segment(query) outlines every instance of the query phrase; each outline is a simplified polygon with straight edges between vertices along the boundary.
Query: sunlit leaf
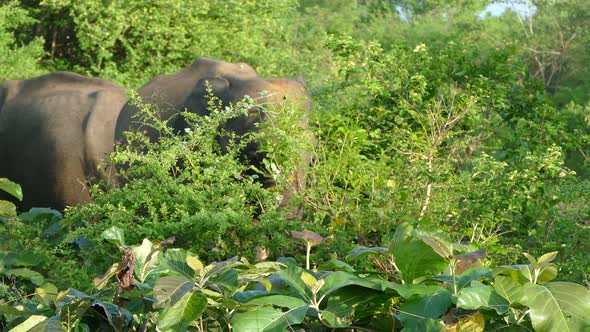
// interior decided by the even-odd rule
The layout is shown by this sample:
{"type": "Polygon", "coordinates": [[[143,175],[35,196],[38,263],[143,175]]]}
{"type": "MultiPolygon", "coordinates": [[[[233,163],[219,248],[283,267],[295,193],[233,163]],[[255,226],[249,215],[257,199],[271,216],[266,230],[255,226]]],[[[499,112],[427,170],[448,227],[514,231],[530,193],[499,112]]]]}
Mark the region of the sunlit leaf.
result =
{"type": "Polygon", "coordinates": [[[118,245],[121,246],[125,246],[124,235],[124,231],[116,226],[112,226],[101,233],[101,238],[113,242],[118,245]]]}
{"type": "Polygon", "coordinates": [[[192,268],[195,272],[199,273],[200,272],[204,269],[204,265],[203,264],[197,257],[193,256],[187,256],[186,258],[186,262],[190,268],[192,268]]]}
{"type": "Polygon", "coordinates": [[[109,280],[123,269],[123,264],[119,262],[112,264],[111,266],[104,275],[98,276],[93,279],[93,283],[95,287],[99,290],[103,288],[107,285],[109,280]]]}
{"type": "Polygon", "coordinates": [[[36,297],[40,303],[42,303],[46,305],[50,305],[52,302],[56,301],[58,293],[58,288],[54,285],[50,283],[45,283],[39,287],[35,289],[36,295],[36,297]]]}
{"type": "Polygon", "coordinates": [[[410,283],[416,278],[438,274],[444,270],[447,266],[447,262],[445,258],[436,253],[430,246],[420,239],[411,236],[393,242],[390,250],[393,254],[395,258],[395,262],[401,273],[401,276],[404,281],[410,283]]]}
{"type": "Polygon", "coordinates": [[[0,190],[4,191],[8,193],[19,200],[20,201],[22,201],[23,197],[22,189],[20,185],[5,178],[0,178],[0,190]]]}
{"type": "Polygon", "coordinates": [[[536,331],[559,331],[567,332],[582,331],[587,327],[590,320],[590,290],[581,285],[569,282],[553,282],[542,285],[537,285],[530,283],[524,286],[523,291],[525,295],[525,305],[529,307],[531,320],[532,324],[536,331]]]}
{"type": "Polygon", "coordinates": [[[36,315],[32,315],[22,323],[16,326],[9,331],[10,332],[26,332],[30,331],[34,328],[48,319],[46,316],[36,315]]]}
{"type": "Polygon", "coordinates": [[[5,218],[11,218],[16,217],[17,213],[16,210],[16,206],[12,203],[8,201],[2,200],[0,200],[0,217],[5,218]]]}
{"type": "Polygon", "coordinates": [[[497,276],[494,280],[494,288],[498,293],[500,295],[508,301],[511,305],[516,304],[523,304],[523,286],[519,283],[511,278],[506,276],[497,276]]]}

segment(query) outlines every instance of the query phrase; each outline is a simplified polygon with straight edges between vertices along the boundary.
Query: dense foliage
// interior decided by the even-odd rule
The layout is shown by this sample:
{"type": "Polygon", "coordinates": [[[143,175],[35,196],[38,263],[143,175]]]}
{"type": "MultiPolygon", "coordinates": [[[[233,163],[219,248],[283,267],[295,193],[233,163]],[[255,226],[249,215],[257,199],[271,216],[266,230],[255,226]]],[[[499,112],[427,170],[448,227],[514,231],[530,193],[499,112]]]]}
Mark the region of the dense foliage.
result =
{"type": "MultiPolygon", "coordinates": [[[[118,147],[110,159],[124,185],[114,188],[93,181],[93,202],[58,212],[50,209],[16,210],[7,202],[0,203],[0,328],[86,330],[226,330],[281,331],[291,325],[311,331],[344,327],[375,330],[455,331],[511,328],[515,331],[581,331],[590,319],[588,287],[590,282],[590,183],[588,179],[590,142],[590,56],[589,5],[588,1],[510,0],[503,13],[485,12],[492,1],[393,0],[141,1],[0,0],[0,80],[27,78],[49,71],[68,70],[109,79],[136,89],[156,74],[178,70],[200,55],[250,63],[262,76],[304,76],[315,104],[310,119],[315,145],[299,129],[296,111],[283,104],[262,109],[276,116],[257,131],[222,150],[216,142],[221,124],[253,107],[257,95],[229,108],[220,108],[214,95],[210,101],[211,116],[199,118],[186,113],[187,127],[181,134],[154,118],[151,108],[138,100],[141,119],[162,132],[159,142],[151,142],[140,132],[128,133],[128,145],[118,147]],[[307,185],[288,210],[278,208],[280,199],[301,149],[312,150],[313,160],[307,171],[307,185]],[[261,141],[267,157],[263,169],[253,169],[239,158],[241,148],[250,140],[261,141]],[[276,188],[265,189],[256,180],[264,176],[275,180],[276,188]],[[268,262],[248,263],[268,256],[268,262]],[[297,210],[299,218],[285,218],[297,210]]],[[[19,186],[0,178],[0,189],[22,198],[19,186]]]]}

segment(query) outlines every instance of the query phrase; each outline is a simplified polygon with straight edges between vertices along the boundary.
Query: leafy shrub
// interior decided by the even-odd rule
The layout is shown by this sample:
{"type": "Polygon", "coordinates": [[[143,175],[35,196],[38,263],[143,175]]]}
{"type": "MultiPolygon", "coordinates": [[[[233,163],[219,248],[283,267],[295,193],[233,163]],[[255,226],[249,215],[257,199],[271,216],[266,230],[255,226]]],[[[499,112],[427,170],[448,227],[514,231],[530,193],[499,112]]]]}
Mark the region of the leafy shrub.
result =
{"type": "MultiPolygon", "coordinates": [[[[116,330],[150,329],[200,331],[224,330],[275,331],[298,328],[325,331],[336,328],[362,328],[397,331],[440,331],[502,329],[546,331],[586,329],[590,320],[590,291],[579,284],[554,281],[557,271],[555,251],[536,258],[526,253],[529,264],[484,267],[485,251],[450,242],[446,234],[428,232],[403,225],[391,236],[387,247],[360,247],[348,255],[350,264],[376,256],[378,261],[387,261],[393,268],[387,271],[358,270],[344,261],[330,260],[330,270],[302,269],[292,257],[254,264],[236,257],[223,261],[206,264],[196,255],[187,250],[168,248],[170,241],[154,242],[144,239],[140,245],[128,246],[122,230],[112,226],[100,235],[120,249],[121,259],[110,266],[104,274],[94,279],[94,285],[100,292],[91,296],[72,289],[62,291],[48,283],[36,288],[33,301],[17,299],[16,303],[0,305],[0,311],[7,325],[16,329],[58,326],[64,329],[89,329],[108,328],[116,330]]],[[[308,260],[310,247],[325,239],[311,231],[292,232],[307,243],[308,260]]]]}
{"type": "MultiPolygon", "coordinates": [[[[427,228],[447,230],[456,239],[467,239],[492,245],[490,250],[514,261],[520,248],[527,247],[537,254],[561,249],[560,259],[571,258],[560,245],[570,243],[569,234],[589,234],[581,221],[587,216],[587,195],[575,195],[587,192],[587,182],[565,166],[566,155],[584,143],[567,124],[570,115],[560,114],[547,98],[540,83],[529,77],[515,50],[509,48],[483,54],[476,48],[466,48],[452,42],[439,49],[422,44],[409,48],[397,47],[387,50],[376,43],[365,43],[345,36],[330,41],[333,65],[338,71],[331,81],[331,87],[316,97],[323,110],[318,116],[316,132],[318,139],[315,162],[310,173],[310,186],[304,198],[314,222],[359,244],[374,245],[401,221],[408,220],[427,228]]],[[[575,279],[585,275],[584,267],[578,266],[575,279]]],[[[575,241],[573,245],[579,249],[586,245],[575,241]]]]}
{"type": "Polygon", "coordinates": [[[20,28],[31,25],[37,21],[24,9],[19,7],[16,1],[11,1],[0,6],[0,81],[12,79],[19,79],[28,78],[42,73],[43,71],[39,65],[39,61],[44,55],[42,38],[36,38],[26,43],[18,43],[15,37],[14,31],[20,28]]]}
{"type": "MultiPolygon", "coordinates": [[[[289,175],[299,164],[298,140],[292,122],[283,120],[296,116],[287,105],[280,105],[275,109],[265,108],[260,111],[274,113],[258,132],[249,133],[237,139],[233,133],[219,131],[225,121],[244,114],[254,106],[254,99],[248,98],[232,107],[222,108],[214,96],[209,103],[211,115],[202,117],[189,113],[182,114],[188,123],[179,136],[168,124],[157,119],[153,109],[148,105],[140,105],[141,111],[136,120],[152,126],[161,133],[158,142],[152,142],[141,132],[128,133],[125,146],[118,146],[111,159],[122,180],[121,186],[114,188],[102,188],[96,183],[92,202],[68,210],[64,223],[71,231],[66,242],[71,242],[81,237],[95,241],[104,227],[114,225],[127,230],[131,241],[139,241],[145,237],[165,239],[173,236],[178,247],[189,248],[211,260],[237,254],[253,258],[257,246],[278,247],[284,244],[281,240],[289,224],[277,210],[281,198],[280,194],[289,182],[289,175]],[[241,160],[242,149],[252,140],[266,142],[264,150],[268,157],[265,168],[252,171],[252,167],[241,160]],[[263,188],[260,180],[271,176],[276,185],[269,190],[263,188]],[[229,136],[230,145],[222,150],[218,142],[219,136],[229,136]]],[[[86,257],[105,257],[104,248],[98,246],[84,249],[86,257]]]]}

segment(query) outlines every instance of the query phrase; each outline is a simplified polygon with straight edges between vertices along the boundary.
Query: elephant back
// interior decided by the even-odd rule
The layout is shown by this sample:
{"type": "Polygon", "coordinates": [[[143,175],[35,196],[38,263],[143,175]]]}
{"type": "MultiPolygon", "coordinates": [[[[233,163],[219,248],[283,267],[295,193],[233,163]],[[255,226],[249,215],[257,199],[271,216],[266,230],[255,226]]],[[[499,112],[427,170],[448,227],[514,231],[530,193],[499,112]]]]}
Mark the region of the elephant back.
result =
{"type": "MultiPolygon", "coordinates": [[[[178,72],[170,74],[164,74],[156,76],[138,90],[138,94],[142,101],[155,107],[161,119],[168,120],[178,114],[187,99],[194,91],[196,85],[204,79],[208,78],[212,80],[216,78],[228,79],[233,85],[242,86],[239,82],[258,78],[255,70],[250,66],[244,63],[233,63],[202,57],[196,59],[191,65],[178,72]]],[[[148,136],[153,140],[157,139],[157,133],[148,127],[143,128],[133,119],[138,110],[132,103],[127,103],[119,116],[115,133],[117,141],[123,141],[123,131],[146,130],[148,136]]]]}
{"type": "Polygon", "coordinates": [[[87,187],[87,179],[104,177],[97,167],[113,149],[115,120],[127,99],[125,89],[109,81],[66,72],[57,72],[27,80],[9,81],[0,85],[2,100],[0,114],[0,177],[6,177],[22,185],[26,200],[19,205],[22,209],[34,206],[48,206],[60,208],[90,199],[87,187]]]}

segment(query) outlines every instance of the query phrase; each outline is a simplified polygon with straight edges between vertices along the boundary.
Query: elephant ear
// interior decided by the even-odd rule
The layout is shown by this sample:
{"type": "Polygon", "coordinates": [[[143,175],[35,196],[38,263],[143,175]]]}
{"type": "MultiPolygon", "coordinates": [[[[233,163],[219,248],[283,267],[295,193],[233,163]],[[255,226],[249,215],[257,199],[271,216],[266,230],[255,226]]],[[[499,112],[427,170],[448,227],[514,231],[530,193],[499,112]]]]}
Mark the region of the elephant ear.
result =
{"type": "Polygon", "coordinates": [[[200,115],[208,115],[210,111],[208,105],[209,101],[213,96],[225,103],[227,99],[228,92],[230,87],[230,83],[227,79],[219,77],[208,77],[199,80],[195,85],[191,93],[182,105],[180,109],[187,109],[188,111],[196,113],[200,115]]]}
{"type": "Polygon", "coordinates": [[[87,175],[95,175],[101,162],[105,160],[114,149],[115,129],[118,116],[122,108],[128,99],[123,90],[100,90],[89,95],[90,100],[88,112],[83,125],[86,168],[87,175]]]}

